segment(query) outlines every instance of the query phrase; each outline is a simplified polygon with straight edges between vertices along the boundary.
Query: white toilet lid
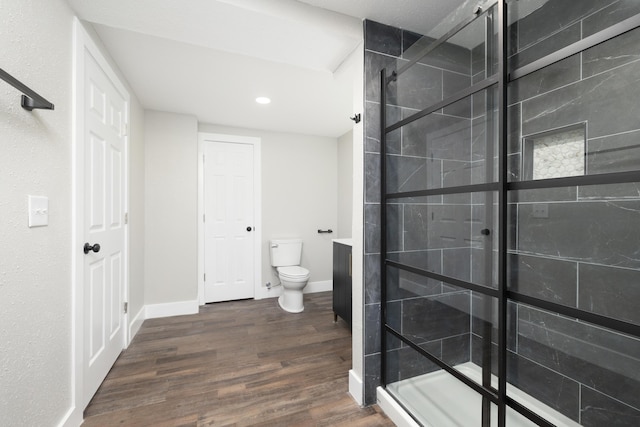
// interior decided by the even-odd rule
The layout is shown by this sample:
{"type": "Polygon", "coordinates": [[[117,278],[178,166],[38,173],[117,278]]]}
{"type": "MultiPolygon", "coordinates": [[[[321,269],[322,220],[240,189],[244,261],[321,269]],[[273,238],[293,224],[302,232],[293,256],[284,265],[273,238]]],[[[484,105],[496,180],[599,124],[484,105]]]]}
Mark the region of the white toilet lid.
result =
{"type": "Polygon", "coordinates": [[[301,277],[309,275],[309,271],[307,269],[300,266],[286,266],[284,267],[278,267],[277,269],[278,273],[286,276],[293,277],[301,277]]]}

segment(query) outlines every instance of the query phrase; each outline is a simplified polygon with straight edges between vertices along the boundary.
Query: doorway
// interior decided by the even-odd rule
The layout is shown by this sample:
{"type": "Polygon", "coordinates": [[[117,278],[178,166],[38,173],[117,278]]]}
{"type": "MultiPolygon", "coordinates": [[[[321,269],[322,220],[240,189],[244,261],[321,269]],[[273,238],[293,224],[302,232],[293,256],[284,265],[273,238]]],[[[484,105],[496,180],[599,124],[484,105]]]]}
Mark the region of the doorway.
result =
{"type": "Polygon", "coordinates": [[[247,137],[201,133],[199,139],[199,300],[200,304],[250,298],[254,298],[257,286],[261,284],[260,273],[261,268],[260,163],[260,139],[247,137]]]}

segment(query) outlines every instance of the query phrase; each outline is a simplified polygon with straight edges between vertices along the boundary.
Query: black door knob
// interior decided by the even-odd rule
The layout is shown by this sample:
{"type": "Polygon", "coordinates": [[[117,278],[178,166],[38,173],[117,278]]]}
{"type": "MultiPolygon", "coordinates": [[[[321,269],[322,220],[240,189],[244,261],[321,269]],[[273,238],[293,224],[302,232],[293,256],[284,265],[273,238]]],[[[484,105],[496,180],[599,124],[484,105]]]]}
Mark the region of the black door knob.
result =
{"type": "Polygon", "coordinates": [[[250,226],[249,226],[245,229],[249,232],[252,231],[252,227],[250,226]]]}
{"type": "Polygon", "coordinates": [[[87,254],[91,251],[95,252],[96,253],[100,251],[100,245],[97,243],[93,245],[88,244],[90,243],[85,243],[83,249],[84,253],[87,254]]]}

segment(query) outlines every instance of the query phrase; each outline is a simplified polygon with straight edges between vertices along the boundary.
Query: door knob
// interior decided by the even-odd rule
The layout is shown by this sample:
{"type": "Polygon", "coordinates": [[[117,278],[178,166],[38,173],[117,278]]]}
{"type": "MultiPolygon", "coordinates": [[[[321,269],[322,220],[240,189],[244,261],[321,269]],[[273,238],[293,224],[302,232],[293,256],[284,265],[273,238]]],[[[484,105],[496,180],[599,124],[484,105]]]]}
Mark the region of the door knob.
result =
{"type": "Polygon", "coordinates": [[[252,231],[252,227],[250,226],[249,226],[245,229],[249,232],[252,231]]]}
{"type": "Polygon", "coordinates": [[[93,245],[88,244],[90,243],[85,243],[83,249],[84,253],[87,254],[91,251],[95,252],[96,253],[100,251],[100,245],[97,243],[93,245]]]}

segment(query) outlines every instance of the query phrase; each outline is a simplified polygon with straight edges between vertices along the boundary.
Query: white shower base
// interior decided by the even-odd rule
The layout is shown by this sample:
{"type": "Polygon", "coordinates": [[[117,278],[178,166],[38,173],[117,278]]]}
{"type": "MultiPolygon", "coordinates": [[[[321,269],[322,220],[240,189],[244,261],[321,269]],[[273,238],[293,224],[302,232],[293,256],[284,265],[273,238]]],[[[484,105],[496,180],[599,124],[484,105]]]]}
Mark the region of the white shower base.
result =
{"type": "MultiPolygon", "coordinates": [[[[445,371],[438,371],[387,385],[387,391],[379,387],[377,392],[378,403],[389,417],[399,426],[415,425],[388,393],[393,394],[422,425],[430,427],[461,427],[480,426],[482,398],[479,394],[445,371]]],[[[509,396],[557,426],[575,427],[579,424],[516,388],[508,384],[507,391],[509,396]]],[[[481,383],[481,367],[469,361],[454,368],[476,382],[481,383]]],[[[506,425],[510,427],[535,426],[535,424],[516,412],[507,408],[506,425]]],[[[491,426],[497,426],[497,406],[492,404],[491,426]]],[[[497,388],[497,378],[492,376],[492,384],[497,388]]]]}

